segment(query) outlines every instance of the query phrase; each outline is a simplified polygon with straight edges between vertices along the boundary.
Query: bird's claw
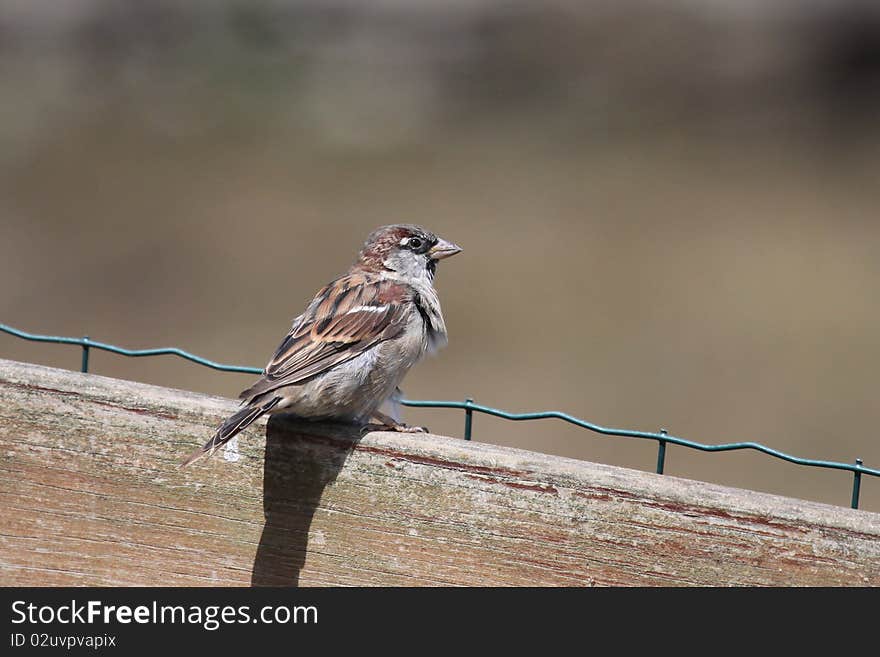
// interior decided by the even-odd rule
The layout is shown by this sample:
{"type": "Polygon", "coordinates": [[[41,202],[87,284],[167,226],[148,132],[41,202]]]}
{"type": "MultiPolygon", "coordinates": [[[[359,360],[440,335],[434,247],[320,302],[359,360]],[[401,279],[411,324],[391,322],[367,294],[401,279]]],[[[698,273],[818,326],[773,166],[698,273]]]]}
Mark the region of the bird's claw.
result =
{"type": "Polygon", "coordinates": [[[421,426],[411,426],[400,423],[393,424],[368,424],[363,426],[361,430],[361,435],[374,431],[391,431],[403,433],[428,433],[429,431],[427,427],[421,426]]]}
{"type": "Polygon", "coordinates": [[[393,428],[392,430],[405,433],[429,433],[429,428],[422,426],[411,426],[400,424],[393,428]]]}

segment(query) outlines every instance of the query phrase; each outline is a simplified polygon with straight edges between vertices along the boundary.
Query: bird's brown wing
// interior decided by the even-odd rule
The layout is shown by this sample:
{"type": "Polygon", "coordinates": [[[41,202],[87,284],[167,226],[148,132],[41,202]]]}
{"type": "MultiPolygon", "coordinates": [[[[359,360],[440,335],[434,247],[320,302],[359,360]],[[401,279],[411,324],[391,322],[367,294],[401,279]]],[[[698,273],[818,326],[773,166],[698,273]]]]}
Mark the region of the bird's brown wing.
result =
{"type": "Polygon", "coordinates": [[[413,293],[408,286],[393,281],[365,275],[361,273],[350,273],[328,285],[320,291],[304,313],[294,321],[290,331],[279,346],[264,370],[263,377],[252,386],[241,393],[240,397],[244,402],[279,388],[303,383],[337,365],[357,357],[381,342],[394,337],[402,331],[413,293]]]}

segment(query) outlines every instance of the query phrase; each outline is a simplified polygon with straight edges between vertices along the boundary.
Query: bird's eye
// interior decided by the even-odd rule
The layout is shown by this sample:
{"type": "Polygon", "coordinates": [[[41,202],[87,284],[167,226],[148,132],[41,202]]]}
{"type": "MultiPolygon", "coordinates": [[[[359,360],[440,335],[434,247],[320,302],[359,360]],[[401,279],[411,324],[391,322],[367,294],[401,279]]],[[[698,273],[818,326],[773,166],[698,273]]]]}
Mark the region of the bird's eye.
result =
{"type": "Polygon", "coordinates": [[[421,247],[423,243],[421,239],[416,237],[412,237],[408,243],[408,247],[413,250],[417,250],[421,247]]]}

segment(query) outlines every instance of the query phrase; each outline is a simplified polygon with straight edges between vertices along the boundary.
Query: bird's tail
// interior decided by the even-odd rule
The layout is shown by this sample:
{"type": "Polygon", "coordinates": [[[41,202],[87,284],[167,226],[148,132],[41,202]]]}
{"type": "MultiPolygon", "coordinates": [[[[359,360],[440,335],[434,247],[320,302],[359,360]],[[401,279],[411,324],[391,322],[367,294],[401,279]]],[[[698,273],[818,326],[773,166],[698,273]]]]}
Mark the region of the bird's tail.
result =
{"type": "Polygon", "coordinates": [[[206,442],[204,446],[197,449],[181,463],[181,467],[186,467],[203,456],[212,454],[236,435],[274,407],[281,401],[281,397],[275,397],[265,403],[247,406],[238,411],[224,421],[217,430],[211,439],[206,442]]]}

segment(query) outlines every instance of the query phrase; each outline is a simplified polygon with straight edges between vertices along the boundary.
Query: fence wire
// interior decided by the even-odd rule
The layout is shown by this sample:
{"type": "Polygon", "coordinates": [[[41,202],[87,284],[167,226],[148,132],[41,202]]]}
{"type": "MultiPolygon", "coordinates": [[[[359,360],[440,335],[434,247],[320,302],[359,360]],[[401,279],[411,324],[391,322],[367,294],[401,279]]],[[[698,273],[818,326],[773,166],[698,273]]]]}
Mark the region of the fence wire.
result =
{"type": "MultiPolygon", "coordinates": [[[[399,400],[402,405],[411,407],[460,409],[465,411],[464,440],[472,440],[474,412],[481,413],[513,421],[522,421],[555,418],[600,434],[654,440],[659,444],[655,472],[663,475],[665,467],[666,445],[671,444],[706,452],[721,452],[741,450],[754,450],[788,462],[803,466],[847,471],[853,473],[851,508],[858,509],[862,474],[880,478],[880,470],[865,467],[858,457],[853,464],[840,462],[802,458],[779,451],[755,442],[736,442],[712,445],[693,441],[669,434],[664,428],[656,432],[648,432],[605,427],[558,411],[514,413],[476,403],[473,399],[468,398],[463,401],[399,400]]],[[[173,355],[216,370],[241,373],[263,374],[260,368],[218,363],[178,348],[161,348],[132,350],[109,344],[92,340],[87,336],[80,338],[32,334],[0,323],[0,331],[30,341],[81,346],[82,351],[80,371],[88,373],[90,349],[96,349],[130,357],[143,357],[165,355],[173,355]]]]}

